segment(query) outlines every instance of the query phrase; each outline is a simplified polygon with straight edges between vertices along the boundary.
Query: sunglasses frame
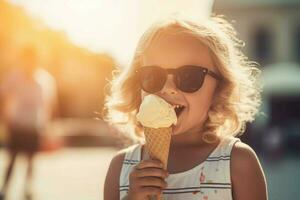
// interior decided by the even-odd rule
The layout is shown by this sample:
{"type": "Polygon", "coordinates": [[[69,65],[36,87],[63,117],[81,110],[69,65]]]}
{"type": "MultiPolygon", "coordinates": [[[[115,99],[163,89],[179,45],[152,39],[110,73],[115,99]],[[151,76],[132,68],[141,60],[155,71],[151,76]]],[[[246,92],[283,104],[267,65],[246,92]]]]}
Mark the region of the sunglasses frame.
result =
{"type": "MultiPolygon", "coordinates": [[[[159,66],[158,66],[152,65],[154,66],[143,66],[136,70],[136,74],[139,74],[142,69],[145,68],[151,68],[149,67],[157,68],[160,70],[164,71],[166,75],[165,77],[169,74],[171,74],[175,77],[176,77],[179,70],[185,67],[196,67],[200,69],[203,73],[203,80],[204,80],[206,75],[209,75],[217,80],[221,80],[221,78],[219,75],[212,71],[204,67],[195,65],[184,65],[177,68],[171,68],[165,69],[159,66]]],[[[201,83],[201,86],[195,91],[191,92],[187,92],[180,89],[176,83],[176,86],[177,88],[182,91],[187,93],[191,93],[195,92],[201,88],[203,83],[201,83]]],[[[139,78],[140,83],[142,81],[140,77],[139,78]]],[[[148,92],[150,91],[147,91],[143,88],[141,88],[147,92],[148,92]]],[[[166,78],[165,78],[164,83],[165,85],[166,78]]],[[[151,93],[156,93],[154,92],[150,92],[151,93]]],[[[159,91],[155,91],[157,92],[159,91]]]]}

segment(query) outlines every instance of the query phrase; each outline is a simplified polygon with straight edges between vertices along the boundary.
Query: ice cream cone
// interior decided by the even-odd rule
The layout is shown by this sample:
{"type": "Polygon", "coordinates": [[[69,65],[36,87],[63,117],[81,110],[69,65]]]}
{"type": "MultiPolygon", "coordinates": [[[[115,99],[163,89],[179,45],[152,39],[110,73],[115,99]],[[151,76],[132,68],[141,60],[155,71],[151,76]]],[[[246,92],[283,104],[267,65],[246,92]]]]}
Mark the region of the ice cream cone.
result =
{"type": "MultiPolygon", "coordinates": [[[[146,142],[145,147],[146,152],[150,158],[159,160],[163,163],[163,167],[166,171],[167,168],[169,151],[172,131],[172,125],[176,125],[177,121],[176,113],[174,109],[174,105],[170,104],[160,97],[154,94],[150,94],[144,97],[139,110],[136,116],[137,117],[137,121],[141,123],[144,128],[144,134],[146,142]]],[[[162,195],[157,196],[159,197],[154,196],[154,199],[159,200],[163,200],[162,195]]],[[[149,198],[152,200],[152,196],[149,198]]]]}
{"type": "Polygon", "coordinates": [[[154,128],[144,127],[144,132],[146,143],[145,147],[147,152],[152,159],[157,159],[161,161],[163,163],[164,169],[167,169],[167,164],[169,151],[169,147],[170,145],[172,128],[171,127],[167,128],[154,128]]]}
{"type": "MultiPolygon", "coordinates": [[[[163,164],[163,168],[167,170],[167,165],[170,145],[172,128],[171,127],[167,128],[154,128],[144,127],[144,133],[146,142],[145,147],[147,152],[152,159],[156,159],[160,160],[163,164]]],[[[162,195],[160,195],[155,199],[159,200],[163,200],[163,199],[162,195]]]]}

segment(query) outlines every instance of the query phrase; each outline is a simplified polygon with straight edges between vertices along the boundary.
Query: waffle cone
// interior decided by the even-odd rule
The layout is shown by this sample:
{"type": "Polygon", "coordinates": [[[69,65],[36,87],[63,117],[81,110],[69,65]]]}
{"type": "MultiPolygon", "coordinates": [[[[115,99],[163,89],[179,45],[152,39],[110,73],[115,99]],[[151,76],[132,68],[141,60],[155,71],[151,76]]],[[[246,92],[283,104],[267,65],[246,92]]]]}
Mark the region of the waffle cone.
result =
{"type": "Polygon", "coordinates": [[[147,152],[152,159],[157,159],[161,161],[163,163],[164,169],[167,169],[167,165],[168,159],[169,149],[170,145],[172,128],[157,128],[159,129],[144,127],[144,132],[146,143],[145,147],[147,152]]]}
{"type": "MultiPolygon", "coordinates": [[[[144,133],[146,142],[145,147],[146,150],[151,159],[156,159],[160,160],[163,164],[163,168],[166,170],[167,168],[169,151],[172,129],[171,127],[165,128],[157,128],[159,129],[154,128],[144,127],[144,133]]],[[[161,200],[163,199],[161,195],[156,198],[161,200]]]]}

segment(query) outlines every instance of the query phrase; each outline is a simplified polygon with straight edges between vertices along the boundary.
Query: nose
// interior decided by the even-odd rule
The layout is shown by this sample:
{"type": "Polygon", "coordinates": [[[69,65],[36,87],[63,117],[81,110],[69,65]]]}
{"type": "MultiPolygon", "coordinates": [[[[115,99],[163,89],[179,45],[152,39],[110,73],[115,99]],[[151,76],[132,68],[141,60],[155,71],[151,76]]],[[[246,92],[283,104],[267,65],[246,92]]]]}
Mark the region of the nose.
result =
{"type": "Polygon", "coordinates": [[[166,94],[173,95],[178,93],[178,91],[174,81],[174,76],[172,74],[168,74],[167,77],[164,87],[161,89],[160,93],[162,94],[166,94]]]}

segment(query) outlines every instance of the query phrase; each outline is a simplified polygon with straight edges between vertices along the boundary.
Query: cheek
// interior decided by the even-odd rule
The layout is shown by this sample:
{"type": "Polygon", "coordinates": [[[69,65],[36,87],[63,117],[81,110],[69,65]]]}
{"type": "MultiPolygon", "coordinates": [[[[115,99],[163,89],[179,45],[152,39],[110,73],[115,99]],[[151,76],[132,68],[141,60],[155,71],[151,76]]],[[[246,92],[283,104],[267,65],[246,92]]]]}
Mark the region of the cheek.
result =
{"type": "Polygon", "coordinates": [[[206,113],[208,112],[210,106],[210,102],[207,98],[203,98],[197,98],[197,100],[193,99],[194,100],[190,102],[190,113],[191,117],[198,120],[201,119],[201,121],[206,117],[206,113]]]}
{"type": "Polygon", "coordinates": [[[214,87],[211,87],[207,88],[202,88],[204,89],[197,92],[187,96],[186,98],[189,103],[190,111],[190,115],[198,119],[205,119],[208,111],[209,110],[213,99],[214,93],[214,87]]]}

